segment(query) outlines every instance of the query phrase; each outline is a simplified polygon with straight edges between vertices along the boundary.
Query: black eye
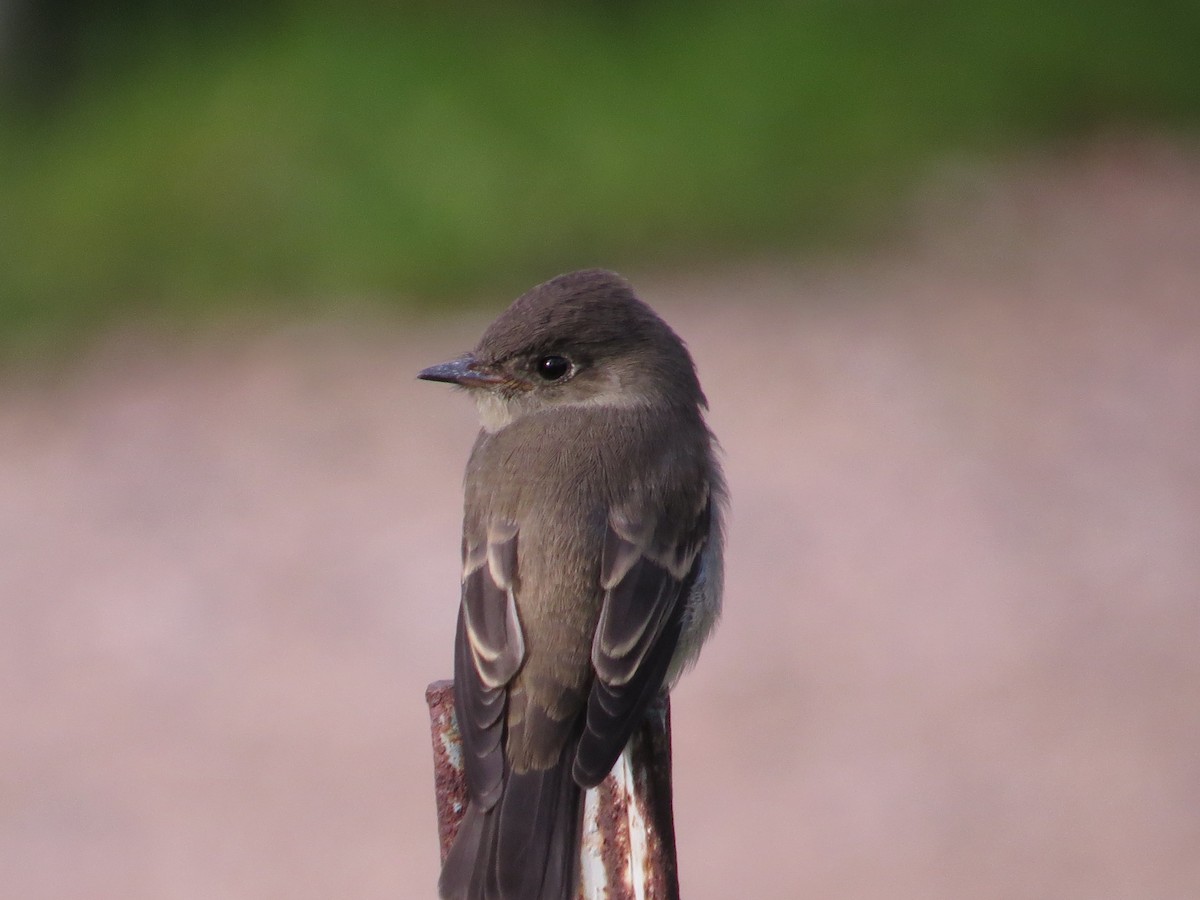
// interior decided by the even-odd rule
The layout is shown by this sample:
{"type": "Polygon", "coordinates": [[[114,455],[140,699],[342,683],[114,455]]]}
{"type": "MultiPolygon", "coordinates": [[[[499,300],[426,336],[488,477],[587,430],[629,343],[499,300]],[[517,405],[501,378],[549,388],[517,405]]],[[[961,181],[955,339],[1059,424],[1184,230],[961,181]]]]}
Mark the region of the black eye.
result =
{"type": "Polygon", "coordinates": [[[547,381],[553,381],[563,378],[571,371],[571,362],[566,357],[555,355],[548,355],[537,359],[535,366],[535,370],[540,377],[547,381]]]}

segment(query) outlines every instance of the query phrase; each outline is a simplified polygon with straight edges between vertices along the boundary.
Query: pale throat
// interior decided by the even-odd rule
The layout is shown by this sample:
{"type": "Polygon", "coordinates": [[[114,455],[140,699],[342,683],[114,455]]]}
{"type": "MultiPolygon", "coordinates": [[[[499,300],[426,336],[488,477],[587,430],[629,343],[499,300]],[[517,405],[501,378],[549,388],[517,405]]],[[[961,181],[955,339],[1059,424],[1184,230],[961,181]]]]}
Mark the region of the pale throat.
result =
{"type": "Polygon", "coordinates": [[[510,400],[498,394],[485,390],[475,391],[474,396],[481,425],[484,430],[489,433],[496,433],[517,419],[522,412],[519,401],[510,400]]]}

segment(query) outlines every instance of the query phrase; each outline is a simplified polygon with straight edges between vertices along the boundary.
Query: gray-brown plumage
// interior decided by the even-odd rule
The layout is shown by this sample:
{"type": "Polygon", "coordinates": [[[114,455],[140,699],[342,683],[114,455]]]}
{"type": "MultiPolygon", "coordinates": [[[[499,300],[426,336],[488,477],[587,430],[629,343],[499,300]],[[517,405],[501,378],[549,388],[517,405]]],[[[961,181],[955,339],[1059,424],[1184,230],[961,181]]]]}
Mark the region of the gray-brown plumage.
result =
{"type": "Polygon", "coordinates": [[[454,666],[456,705],[463,744],[470,803],[440,879],[440,895],[448,900],[573,900],[577,890],[582,791],[599,783],[612,768],[649,703],[694,658],[720,611],[723,484],[703,412],[707,405],[683,341],[617,275],[591,269],[552,279],[523,295],[488,328],[473,353],[420,372],[420,378],[465,386],[477,401],[482,423],[466,472],[462,552],[464,567],[454,666]]]}

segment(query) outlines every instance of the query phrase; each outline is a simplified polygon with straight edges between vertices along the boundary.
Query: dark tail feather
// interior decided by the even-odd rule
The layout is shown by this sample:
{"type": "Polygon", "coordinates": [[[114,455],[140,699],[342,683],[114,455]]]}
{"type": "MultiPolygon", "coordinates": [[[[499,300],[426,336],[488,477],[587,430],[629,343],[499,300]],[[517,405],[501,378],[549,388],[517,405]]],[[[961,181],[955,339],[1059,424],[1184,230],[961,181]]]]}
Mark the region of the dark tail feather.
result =
{"type": "Polygon", "coordinates": [[[464,900],[474,895],[469,893],[475,858],[479,857],[484,833],[491,813],[479,813],[475,805],[469,802],[456,837],[444,864],[439,881],[439,896],[448,900],[464,900]]]}
{"type": "Polygon", "coordinates": [[[573,742],[568,743],[557,765],[549,769],[507,774],[500,799],[490,810],[482,811],[470,802],[461,826],[442,871],[438,889],[443,900],[574,900],[577,892],[583,793],[572,777],[573,742]]]}

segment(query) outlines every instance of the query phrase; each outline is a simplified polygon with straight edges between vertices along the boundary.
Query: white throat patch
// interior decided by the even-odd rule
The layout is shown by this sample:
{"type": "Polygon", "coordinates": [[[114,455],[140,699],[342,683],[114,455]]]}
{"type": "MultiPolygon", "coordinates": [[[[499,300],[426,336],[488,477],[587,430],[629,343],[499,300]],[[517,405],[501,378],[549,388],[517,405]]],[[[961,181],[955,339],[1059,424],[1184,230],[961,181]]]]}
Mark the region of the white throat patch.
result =
{"type": "Polygon", "coordinates": [[[484,430],[490,433],[496,433],[514,421],[520,414],[520,410],[514,408],[517,404],[491,391],[483,390],[476,390],[474,396],[481,424],[484,430]]]}

